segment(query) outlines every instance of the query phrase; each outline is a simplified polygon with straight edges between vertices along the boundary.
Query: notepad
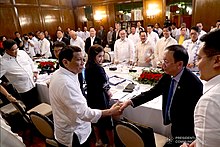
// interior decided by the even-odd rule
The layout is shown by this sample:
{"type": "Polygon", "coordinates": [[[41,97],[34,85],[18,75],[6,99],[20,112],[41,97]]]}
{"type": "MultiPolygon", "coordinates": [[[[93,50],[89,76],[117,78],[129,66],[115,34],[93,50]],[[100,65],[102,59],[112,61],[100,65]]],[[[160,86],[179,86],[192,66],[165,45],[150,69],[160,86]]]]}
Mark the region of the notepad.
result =
{"type": "Polygon", "coordinates": [[[109,82],[110,84],[115,86],[127,80],[125,79],[117,76],[113,76],[109,78],[109,82]]]}

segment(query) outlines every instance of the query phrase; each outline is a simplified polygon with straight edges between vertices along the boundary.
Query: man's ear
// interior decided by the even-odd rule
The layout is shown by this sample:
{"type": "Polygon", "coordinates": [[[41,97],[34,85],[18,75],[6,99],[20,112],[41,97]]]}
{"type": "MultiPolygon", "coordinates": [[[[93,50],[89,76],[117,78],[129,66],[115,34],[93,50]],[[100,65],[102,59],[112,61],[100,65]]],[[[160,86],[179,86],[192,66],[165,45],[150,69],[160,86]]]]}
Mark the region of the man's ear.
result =
{"type": "Polygon", "coordinates": [[[216,68],[220,68],[220,55],[216,55],[214,58],[214,63],[213,67],[216,68]]]}
{"type": "Polygon", "coordinates": [[[64,67],[68,67],[68,60],[67,59],[63,59],[62,62],[64,66],[64,67]]]}

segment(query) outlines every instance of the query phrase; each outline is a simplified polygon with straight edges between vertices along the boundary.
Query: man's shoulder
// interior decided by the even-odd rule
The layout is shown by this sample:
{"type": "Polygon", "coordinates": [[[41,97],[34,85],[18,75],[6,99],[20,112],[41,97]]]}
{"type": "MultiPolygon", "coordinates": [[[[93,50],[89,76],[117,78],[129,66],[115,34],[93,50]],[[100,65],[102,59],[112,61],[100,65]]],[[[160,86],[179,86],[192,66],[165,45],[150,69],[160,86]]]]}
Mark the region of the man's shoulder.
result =
{"type": "Polygon", "coordinates": [[[195,84],[198,83],[196,84],[201,84],[202,86],[202,83],[200,79],[191,71],[187,68],[185,68],[183,73],[182,78],[184,80],[187,82],[195,84]]]}

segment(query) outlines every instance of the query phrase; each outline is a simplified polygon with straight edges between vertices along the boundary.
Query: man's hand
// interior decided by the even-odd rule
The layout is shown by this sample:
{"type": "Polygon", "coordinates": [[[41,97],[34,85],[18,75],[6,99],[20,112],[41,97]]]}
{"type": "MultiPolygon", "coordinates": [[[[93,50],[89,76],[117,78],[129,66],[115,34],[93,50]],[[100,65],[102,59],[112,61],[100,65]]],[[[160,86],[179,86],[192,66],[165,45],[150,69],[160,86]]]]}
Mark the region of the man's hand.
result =
{"type": "Polygon", "coordinates": [[[110,109],[112,115],[121,115],[122,113],[122,112],[118,110],[120,110],[120,106],[118,102],[113,105],[112,106],[110,109]]]}
{"type": "Polygon", "coordinates": [[[123,112],[125,108],[132,104],[131,100],[128,100],[124,102],[119,104],[120,106],[120,107],[119,111],[123,112]]]}
{"type": "Polygon", "coordinates": [[[38,76],[38,72],[33,72],[33,75],[34,81],[37,80],[38,76]]]}

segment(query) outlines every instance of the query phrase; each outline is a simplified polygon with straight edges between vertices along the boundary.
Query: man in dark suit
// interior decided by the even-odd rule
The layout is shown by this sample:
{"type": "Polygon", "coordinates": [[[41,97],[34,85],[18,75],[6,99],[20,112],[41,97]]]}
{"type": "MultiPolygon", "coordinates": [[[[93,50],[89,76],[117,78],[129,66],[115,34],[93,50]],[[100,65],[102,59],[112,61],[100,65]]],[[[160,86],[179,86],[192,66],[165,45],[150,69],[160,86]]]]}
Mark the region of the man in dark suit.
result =
{"type": "Polygon", "coordinates": [[[101,45],[101,38],[100,40],[97,36],[96,38],[96,32],[94,27],[90,27],[89,31],[90,35],[91,36],[87,38],[85,42],[85,51],[88,55],[88,53],[90,46],[95,45],[93,44],[97,44],[101,45]]]}
{"type": "Polygon", "coordinates": [[[115,23],[115,29],[112,35],[112,46],[110,46],[112,51],[114,51],[114,44],[117,39],[120,39],[119,33],[121,29],[121,27],[120,23],[115,23]]]}
{"type": "Polygon", "coordinates": [[[179,146],[184,142],[191,142],[195,138],[194,129],[194,121],[193,116],[195,107],[197,102],[202,94],[203,90],[203,86],[201,82],[196,75],[186,68],[188,61],[189,56],[186,50],[182,46],[178,45],[173,45],[168,47],[167,47],[164,53],[164,59],[163,57],[164,62],[162,66],[165,73],[158,83],[148,91],[144,92],[132,99],[125,102],[121,104],[121,110],[122,110],[129,105],[136,107],[153,99],[161,95],[163,99],[162,108],[163,117],[164,121],[164,125],[171,124],[171,128],[172,138],[165,146],[170,146],[174,147],[179,146]]]}
{"type": "Polygon", "coordinates": [[[64,32],[62,30],[58,30],[56,31],[57,39],[56,41],[61,41],[65,43],[66,45],[70,45],[70,40],[68,38],[64,37],[64,32]]]}
{"type": "Polygon", "coordinates": [[[17,32],[14,33],[16,37],[14,40],[17,44],[17,45],[20,50],[23,50],[24,45],[23,42],[22,38],[19,32],[15,31],[17,32]]]}

